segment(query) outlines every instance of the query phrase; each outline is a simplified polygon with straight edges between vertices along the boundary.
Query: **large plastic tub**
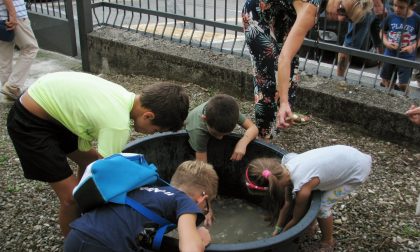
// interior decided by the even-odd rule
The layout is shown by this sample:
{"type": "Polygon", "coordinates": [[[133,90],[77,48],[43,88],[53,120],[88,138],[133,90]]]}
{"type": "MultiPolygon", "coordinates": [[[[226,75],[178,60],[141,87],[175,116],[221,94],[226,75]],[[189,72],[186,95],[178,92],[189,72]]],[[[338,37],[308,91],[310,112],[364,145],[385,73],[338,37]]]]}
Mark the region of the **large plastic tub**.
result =
{"type": "MultiPolygon", "coordinates": [[[[247,190],[244,181],[244,175],[247,164],[253,159],[259,157],[282,157],[287,152],[273,145],[256,140],[248,145],[246,154],[242,160],[238,162],[233,162],[229,160],[235,145],[241,136],[234,134],[226,135],[222,140],[211,138],[208,147],[208,160],[215,168],[219,176],[219,194],[231,197],[235,197],[244,199],[254,203],[262,200],[261,197],[250,195],[247,190]]],[[[169,180],[178,165],[184,161],[194,159],[194,152],[190,147],[188,141],[188,134],[184,131],[174,133],[168,133],[156,134],[139,139],[129,143],[123,152],[141,153],[144,154],[147,161],[156,165],[162,178],[169,180]]],[[[265,239],[249,242],[227,244],[215,243],[209,245],[205,251],[216,251],[220,252],[237,251],[296,251],[298,246],[296,240],[312,222],[316,218],[320,205],[320,192],[317,191],[312,194],[312,199],[307,212],[299,223],[287,231],[276,236],[265,239]]],[[[162,247],[162,251],[178,251],[178,241],[170,237],[165,237],[162,247]]]]}

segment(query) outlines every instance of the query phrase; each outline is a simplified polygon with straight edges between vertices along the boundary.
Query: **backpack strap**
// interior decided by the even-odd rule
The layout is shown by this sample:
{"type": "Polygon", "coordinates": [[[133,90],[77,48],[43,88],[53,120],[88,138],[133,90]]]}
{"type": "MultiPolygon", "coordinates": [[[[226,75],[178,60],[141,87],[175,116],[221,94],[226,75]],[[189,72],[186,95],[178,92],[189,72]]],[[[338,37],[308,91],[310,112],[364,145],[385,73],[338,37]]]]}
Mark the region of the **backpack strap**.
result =
{"type": "Polygon", "coordinates": [[[126,197],[125,203],[150,220],[158,224],[159,224],[159,228],[156,233],[153,239],[152,248],[155,250],[159,251],[163,238],[164,235],[169,231],[176,227],[177,226],[166,219],[158,215],[149,209],[144,206],[140,203],[129,197],[126,197]]]}

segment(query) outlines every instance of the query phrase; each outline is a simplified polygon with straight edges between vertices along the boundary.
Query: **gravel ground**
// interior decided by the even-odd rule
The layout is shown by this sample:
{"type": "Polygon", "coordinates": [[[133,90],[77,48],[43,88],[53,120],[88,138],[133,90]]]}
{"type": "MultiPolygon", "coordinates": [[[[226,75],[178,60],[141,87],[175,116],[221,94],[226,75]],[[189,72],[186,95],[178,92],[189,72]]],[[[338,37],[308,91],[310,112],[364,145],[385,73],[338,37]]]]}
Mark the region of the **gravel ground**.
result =
{"type": "MultiPolygon", "coordinates": [[[[334,210],[335,222],[334,235],[338,242],[336,251],[420,251],[420,218],[415,216],[415,205],[420,192],[420,147],[406,143],[394,143],[375,138],[353,125],[334,122],[315,117],[310,123],[285,130],[275,137],[273,143],[289,151],[300,152],[319,147],[336,144],[351,145],[373,156],[373,169],[369,179],[350,199],[336,205],[334,210]]],[[[61,251],[63,242],[57,222],[58,202],[50,187],[43,183],[27,180],[23,177],[19,162],[7,133],[5,123],[10,104],[0,104],[0,134],[1,138],[0,147],[1,151],[0,158],[0,251],[61,251]]],[[[141,90],[142,86],[150,84],[158,80],[143,76],[118,76],[103,76],[112,80],[135,92],[141,90]]],[[[191,83],[178,83],[187,88],[191,98],[191,108],[206,100],[219,91],[206,89],[191,83]]],[[[253,118],[253,105],[251,101],[240,100],[241,111],[253,118]]],[[[308,238],[302,241],[302,248],[314,241],[308,238]]],[[[132,133],[132,140],[140,136],[132,133]]]]}

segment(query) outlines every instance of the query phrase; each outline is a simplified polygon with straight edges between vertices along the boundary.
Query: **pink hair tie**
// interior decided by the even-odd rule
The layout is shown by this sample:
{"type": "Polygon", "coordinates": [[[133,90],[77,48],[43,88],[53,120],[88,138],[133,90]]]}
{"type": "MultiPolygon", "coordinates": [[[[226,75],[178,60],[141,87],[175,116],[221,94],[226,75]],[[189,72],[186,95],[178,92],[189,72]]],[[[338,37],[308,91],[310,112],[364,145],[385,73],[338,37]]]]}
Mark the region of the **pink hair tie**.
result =
{"type": "Polygon", "coordinates": [[[264,169],[262,173],[262,176],[267,179],[268,179],[268,177],[272,174],[270,170],[266,169],[264,169]]]}

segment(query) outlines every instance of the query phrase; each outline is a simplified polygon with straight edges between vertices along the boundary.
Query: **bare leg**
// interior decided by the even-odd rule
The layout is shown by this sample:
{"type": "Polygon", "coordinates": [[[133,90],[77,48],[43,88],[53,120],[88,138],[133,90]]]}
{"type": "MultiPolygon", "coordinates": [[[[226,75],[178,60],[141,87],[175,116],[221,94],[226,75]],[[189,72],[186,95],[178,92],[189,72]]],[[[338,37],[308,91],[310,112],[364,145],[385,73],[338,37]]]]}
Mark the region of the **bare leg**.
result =
{"type": "Polygon", "coordinates": [[[327,218],[317,218],[322,235],[321,243],[324,243],[332,246],[334,245],[333,232],[333,217],[332,215],[327,218]]]}
{"type": "Polygon", "coordinates": [[[345,71],[346,73],[346,69],[348,66],[349,60],[349,56],[347,54],[339,53],[338,54],[337,72],[337,76],[344,77],[345,71]]]}
{"type": "Polygon", "coordinates": [[[401,83],[398,85],[401,90],[404,91],[407,89],[408,85],[408,83],[401,83]]]}
{"type": "Polygon", "coordinates": [[[77,174],[77,179],[80,180],[87,166],[94,161],[95,161],[100,158],[102,158],[99,153],[96,150],[92,149],[90,150],[85,152],[77,150],[67,155],[70,159],[76,163],[79,167],[77,174]]]}
{"type": "Polygon", "coordinates": [[[388,80],[382,79],[382,83],[384,87],[389,87],[390,85],[390,81],[388,80]]]}
{"type": "Polygon", "coordinates": [[[77,185],[78,181],[75,176],[71,176],[61,181],[52,183],[50,184],[53,189],[58,197],[60,202],[59,219],[59,224],[63,235],[66,236],[70,230],[69,226],[70,222],[77,218],[80,214],[76,203],[73,198],[72,194],[73,188],[77,185]]]}
{"type": "Polygon", "coordinates": [[[60,202],[59,219],[59,224],[63,235],[65,236],[70,232],[69,224],[78,217],[81,216],[77,204],[73,198],[72,192],[74,188],[78,183],[87,165],[96,160],[100,157],[96,151],[92,149],[86,152],[82,152],[77,150],[67,155],[69,158],[78,164],[79,168],[77,173],[77,177],[73,175],[59,182],[49,183],[55,192],[58,197],[60,202]]]}

